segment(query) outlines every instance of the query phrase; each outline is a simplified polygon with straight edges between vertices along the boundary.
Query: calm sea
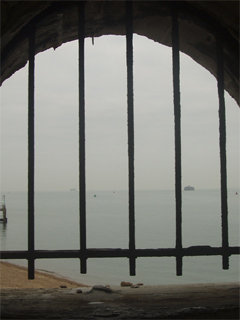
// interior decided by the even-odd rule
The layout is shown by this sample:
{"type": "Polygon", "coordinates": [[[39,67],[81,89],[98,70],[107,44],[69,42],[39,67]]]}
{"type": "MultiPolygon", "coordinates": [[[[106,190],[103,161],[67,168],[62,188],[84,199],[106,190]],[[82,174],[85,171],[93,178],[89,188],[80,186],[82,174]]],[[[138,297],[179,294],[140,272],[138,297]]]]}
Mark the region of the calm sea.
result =
{"type": "MultiPolygon", "coordinates": [[[[172,284],[239,281],[239,256],[230,256],[230,270],[222,270],[222,264],[221,257],[183,257],[183,276],[177,277],[175,258],[137,258],[137,274],[134,278],[129,276],[128,260],[124,258],[88,259],[87,266],[88,271],[86,275],[80,274],[79,259],[45,259],[36,261],[36,268],[53,272],[79,282],[90,284],[102,284],[119,285],[121,281],[142,282],[147,285],[160,284],[172,284]]],[[[35,196],[35,233],[36,249],[79,249],[79,241],[78,193],[72,191],[66,192],[37,192],[35,196]]],[[[126,191],[94,191],[87,193],[87,248],[128,248],[128,195],[126,191]]],[[[175,246],[175,208],[174,191],[137,191],[135,196],[136,216],[136,248],[170,248],[175,246]]],[[[221,221],[220,192],[216,190],[183,191],[183,247],[198,245],[221,246],[221,221]]],[[[0,223],[1,241],[1,250],[27,250],[27,193],[15,193],[5,193],[8,221],[6,225],[0,223]]],[[[239,246],[240,242],[239,233],[239,195],[235,194],[236,190],[230,190],[228,194],[229,214],[229,246],[239,246]]],[[[21,265],[27,265],[25,260],[11,260],[11,262],[21,265]]]]}

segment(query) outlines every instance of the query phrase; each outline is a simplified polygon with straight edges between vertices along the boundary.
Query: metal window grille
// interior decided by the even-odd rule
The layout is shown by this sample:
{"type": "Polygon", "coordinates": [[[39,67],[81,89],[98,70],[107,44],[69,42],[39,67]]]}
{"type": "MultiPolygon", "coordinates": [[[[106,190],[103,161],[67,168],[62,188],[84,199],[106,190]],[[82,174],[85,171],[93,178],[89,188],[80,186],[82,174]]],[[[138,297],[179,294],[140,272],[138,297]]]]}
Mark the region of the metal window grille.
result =
{"type": "Polygon", "coordinates": [[[35,27],[30,28],[29,37],[29,64],[28,113],[28,251],[0,251],[1,259],[28,259],[28,279],[34,279],[34,264],[36,259],[51,258],[80,258],[81,273],[87,273],[87,259],[92,258],[125,257],[129,259],[130,275],[136,275],[136,258],[141,257],[176,257],[176,272],[178,276],[182,275],[182,267],[183,257],[190,256],[213,256],[218,255],[222,256],[222,269],[229,269],[229,255],[240,254],[240,247],[235,246],[230,247],[228,240],[228,216],[227,193],[226,146],[225,108],[224,93],[224,46],[220,30],[216,31],[217,80],[219,103],[219,124],[221,192],[222,247],[194,246],[183,248],[182,243],[182,191],[181,168],[181,114],[180,91],[179,37],[178,14],[176,3],[172,7],[172,54],[173,76],[174,123],[175,129],[175,188],[176,210],[176,244],[174,248],[140,249],[135,249],[135,206],[134,199],[135,195],[134,186],[134,110],[133,87],[133,22],[132,1],[126,1],[126,47],[127,69],[127,101],[128,123],[128,158],[129,180],[129,249],[99,248],[87,248],[86,241],[86,200],[85,153],[85,102],[84,57],[85,21],[85,3],[80,1],[78,5],[78,31],[79,53],[79,191],[80,245],[79,250],[35,250],[34,241],[35,237],[34,232],[34,69],[35,47],[35,27]]]}

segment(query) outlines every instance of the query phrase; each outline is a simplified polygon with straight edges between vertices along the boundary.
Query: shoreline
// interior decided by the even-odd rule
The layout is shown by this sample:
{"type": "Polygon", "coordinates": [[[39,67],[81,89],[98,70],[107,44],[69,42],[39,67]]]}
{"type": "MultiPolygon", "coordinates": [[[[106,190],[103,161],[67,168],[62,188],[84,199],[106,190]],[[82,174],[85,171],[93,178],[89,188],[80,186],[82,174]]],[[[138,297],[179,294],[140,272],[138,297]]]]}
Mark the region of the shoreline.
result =
{"type": "Polygon", "coordinates": [[[35,269],[35,280],[28,280],[28,274],[27,269],[28,268],[4,261],[0,261],[0,289],[25,289],[30,288],[34,289],[34,288],[38,289],[43,288],[58,288],[62,286],[69,288],[83,287],[87,287],[89,286],[75,281],[73,281],[60,275],[56,275],[47,271],[35,269]]]}
{"type": "MultiPolygon", "coordinates": [[[[18,265],[7,261],[0,260],[0,289],[39,289],[74,288],[85,287],[86,289],[94,286],[90,284],[84,284],[70,279],[64,276],[51,271],[46,270],[42,269],[35,269],[35,279],[31,280],[28,279],[28,271],[27,267],[18,265]]],[[[171,284],[166,284],[146,285],[144,284],[142,290],[153,291],[153,292],[159,288],[170,288],[191,287],[218,286],[225,285],[234,284],[239,286],[240,282],[239,281],[227,282],[222,282],[218,283],[214,282],[202,283],[171,284]]],[[[115,288],[116,290],[122,288],[120,289],[124,291],[128,291],[132,292],[132,289],[129,287],[121,287],[119,283],[119,285],[110,286],[115,288]]]]}

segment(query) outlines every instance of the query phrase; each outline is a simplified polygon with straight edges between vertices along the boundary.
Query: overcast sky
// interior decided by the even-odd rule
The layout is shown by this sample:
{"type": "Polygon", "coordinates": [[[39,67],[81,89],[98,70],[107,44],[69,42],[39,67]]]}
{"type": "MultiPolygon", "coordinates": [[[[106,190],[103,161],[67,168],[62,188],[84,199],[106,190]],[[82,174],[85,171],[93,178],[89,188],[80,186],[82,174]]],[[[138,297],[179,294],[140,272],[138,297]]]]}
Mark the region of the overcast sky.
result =
{"type": "MultiPolygon", "coordinates": [[[[91,39],[86,39],[85,53],[86,125],[86,182],[87,190],[126,190],[128,186],[127,149],[127,94],[125,38],[118,36],[95,37],[94,46],[91,39]]],[[[35,107],[35,116],[36,133],[35,142],[35,187],[37,191],[78,189],[78,45],[75,40],[55,50],[51,49],[36,56],[35,107]]],[[[172,88],[171,48],[165,47],[146,38],[134,35],[134,102],[135,124],[135,189],[174,189],[174,126],[172,88]]],[[[186,55],[181,54],[181,94],[182,116],[182,176],[183,186],[191,184],[197,189],[217,189],[220,185],[217,84],[215,78],[208,72],[186,55]]],[[[27,97],[28,65],[4,82],[1,88],[1,191],[27,191],[27,97]]],[[[227,113],[227,128],[228,182],[229,188],[239,189],[239,109],[235,101],[226,93],[225,97],[227,113]]]]}

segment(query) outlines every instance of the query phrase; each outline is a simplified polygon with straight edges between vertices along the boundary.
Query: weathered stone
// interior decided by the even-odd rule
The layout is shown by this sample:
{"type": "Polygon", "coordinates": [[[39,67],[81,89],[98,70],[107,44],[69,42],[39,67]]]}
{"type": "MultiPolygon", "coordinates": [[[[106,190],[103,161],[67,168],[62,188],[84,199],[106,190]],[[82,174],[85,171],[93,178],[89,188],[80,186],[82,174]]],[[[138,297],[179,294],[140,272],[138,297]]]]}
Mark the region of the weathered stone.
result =
{"type": "Polygon", "coordinates": [[[100,298],[96,300],[96,295],[72,294],[68,294],[73,290],[51,289],[1,289],[1,319],[90,319],[118,319],[201,319],[239,319],[239,283],[226,283],[222,284],[205,284],[156,286],[134,290],[129,294],[128,290],[122,290],[117,294],[110,295],[102,293],[100,298]]]}
{"type": "Polygon", "coordinates": [[[123,281],[122,283],[121,281],[121,286],[123,287],[130,286],[133,284],[131,282],[127,282],[123,281]]]}
{"type": "Polygon", "coordinates": [[[77,289],[76,293],[80,294],[81,292],[82,294],[82,290],[81,289],[77,289]]]}
{"type": "Polygon", "coordinates": [[[101,285],[94,285],[91,290],[90,292],[96,291],[100,291],[108,293],[112,293],[114,291],[108,287],[101,285]]]}
{"type": "MultiPolygon", "coordinates": [[[[77,1],[24,1],[24,7],[20,1],[11,1],[1,0],[1,83],[26,64],[28,59],[28,46],[27,35],[35,21],[36,27],[36,53],[44,51],[52,47],[56,48],[64,43],[77,39],[78,29],[77,1]]],[[[225,88],[239,104],[239,1],[181,1],[181,5],[178,6],[179,12],[180,50],[188,55],[198,63],[208,70],[216,77],[216,53],[215,30],[221,31],[224,42],[225,64],[225,88]]],[[[145,36],[164,45],[171,46],[171,1],[133,1],[133,20],[134,33],[145,36]]],[[[85,30],[86,37],[97,37],[108,34],[125,35],[125,1],[97,1],[87,0],[86,5],[85,30]]]]}

